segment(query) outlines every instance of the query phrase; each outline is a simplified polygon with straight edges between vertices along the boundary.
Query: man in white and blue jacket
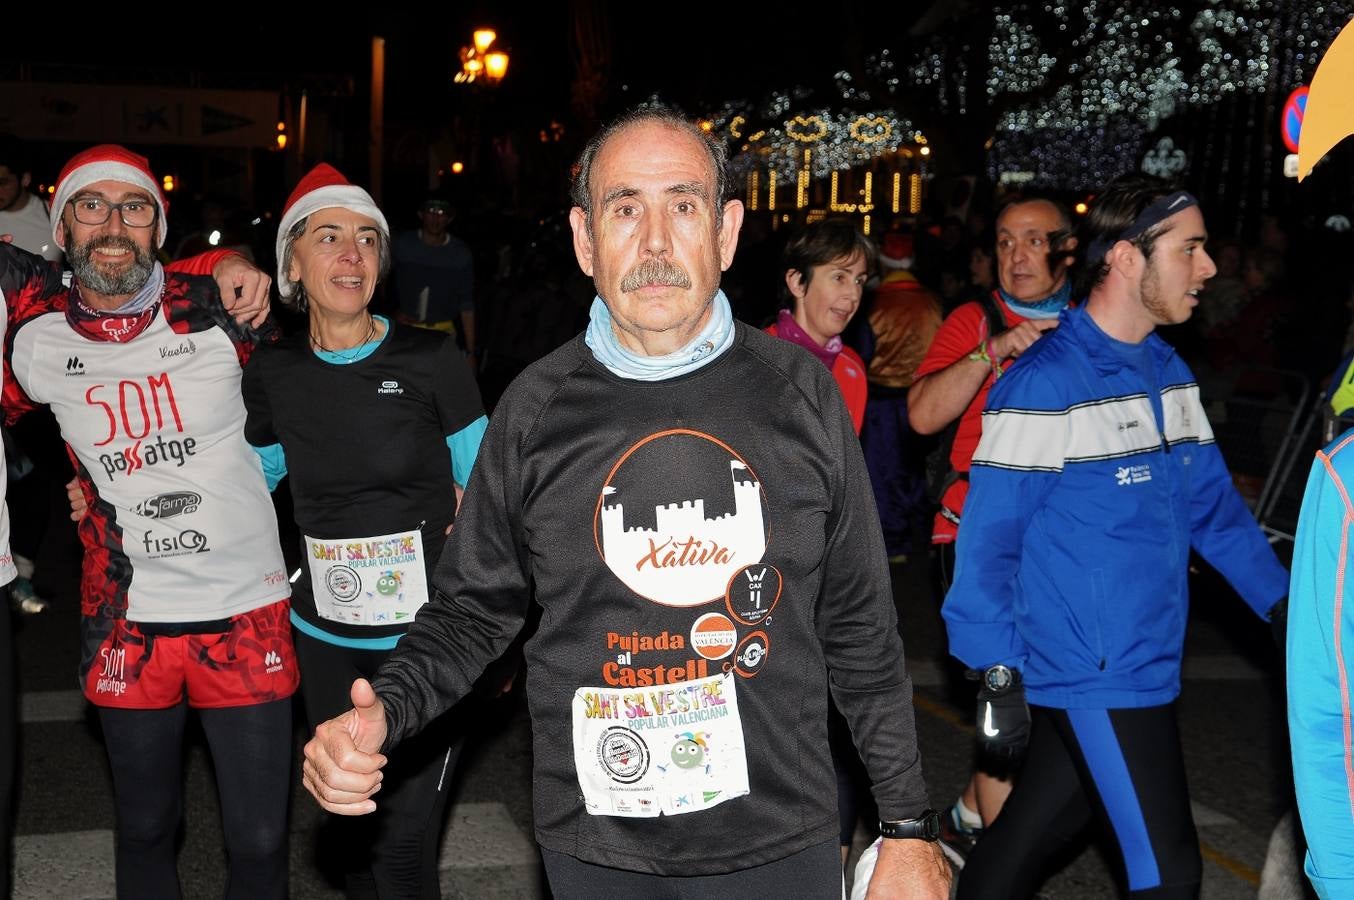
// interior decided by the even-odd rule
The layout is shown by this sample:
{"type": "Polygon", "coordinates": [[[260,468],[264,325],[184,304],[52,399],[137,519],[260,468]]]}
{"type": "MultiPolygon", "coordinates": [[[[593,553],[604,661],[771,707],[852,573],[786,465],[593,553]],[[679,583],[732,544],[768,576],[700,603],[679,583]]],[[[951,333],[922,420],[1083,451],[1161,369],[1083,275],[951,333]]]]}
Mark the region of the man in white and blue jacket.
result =
{"type": "Polygon", "coordinates": [[[1023,773],[1002,813],[968,858],[958,897],[1026,897],[1036,889],[1046,860],[1095,820],[1121,853],[1121,876],[1131,896],[1195,897],[1202,866],[1186,788],[1175,710],[1188,605],[1187,565],[1193,549],[1223,574],[1258,615],[1266,618],[1287,593],[1287,575],[1232,485],[1188,368],[1153,330],[1188,320],[1215,266],[1205,250],[1204,219],[1193,196],[1141,175],[1109,184],[1088,215],[1080,245],[1089,248],[1078,294],[1084,297],[996,383],[989,397],[958,542],[956,578],[943,608],[953,654],[980,674],[978,736],[992,748],[1026,756],[1023,773]]]}

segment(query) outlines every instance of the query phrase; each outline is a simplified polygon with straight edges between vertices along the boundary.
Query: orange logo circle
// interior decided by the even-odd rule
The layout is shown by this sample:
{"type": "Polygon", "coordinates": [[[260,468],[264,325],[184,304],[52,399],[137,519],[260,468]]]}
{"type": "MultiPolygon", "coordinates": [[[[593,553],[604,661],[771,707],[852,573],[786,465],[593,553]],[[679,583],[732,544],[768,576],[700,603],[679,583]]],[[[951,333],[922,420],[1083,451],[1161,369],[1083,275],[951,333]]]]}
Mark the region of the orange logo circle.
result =
{"type": "Polygon", "coordinates": [[[709,660],[720,660],[733,652],[738,637],[733,622],[722,613],[712,612],[700,616],[693,625],[691,631],[691,647],[702,657],[709,660]]]}

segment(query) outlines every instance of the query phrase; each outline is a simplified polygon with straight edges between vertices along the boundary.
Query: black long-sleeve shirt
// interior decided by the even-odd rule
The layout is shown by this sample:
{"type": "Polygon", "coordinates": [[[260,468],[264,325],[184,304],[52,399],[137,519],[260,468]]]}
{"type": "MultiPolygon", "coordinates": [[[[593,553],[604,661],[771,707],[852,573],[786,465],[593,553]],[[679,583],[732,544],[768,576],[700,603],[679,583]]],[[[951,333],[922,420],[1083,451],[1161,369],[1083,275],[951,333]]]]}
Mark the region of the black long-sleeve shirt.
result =
{"type": "MultiPolygon", "coordinates": [[[[906,673],[877,513],[851,421],[828,370],[803,350],[739,324],[733,346],[701,369],[658,383],[620,378],[598,363],[580,337],[531,367],[511,387],[494,413],[451,538],[434,576],[434,596],[375,681],[394,745],[457,700],[518,632],[533,597],[542,607],[541,623],[525,649],[535,746],[535,822],[541,845],[600,865],[670,875],[711,874],[773,861],[836,835],[836,792],[826,733],[829,686],[863,754],[882,816],[893,820],[915,816],[927,806],[906,673]],[[747,794],[695,799],[698,811],[645,818],[634,812],[636,786],[676,763],[679,743],[715,767],[731,762],[720,746],[725,732],[705,733],[699,717],[630,718],[667,711],[689,681],[721,677],[737,698],[748,777],[747,794]],[[579,764],[612,792],[610,811],[584,801],[579,764]],[[596,742],[582,709],[617,718],[609,740],[596,742]]],[[[657,798],[684,811],[681,795],[657,798]]]]}

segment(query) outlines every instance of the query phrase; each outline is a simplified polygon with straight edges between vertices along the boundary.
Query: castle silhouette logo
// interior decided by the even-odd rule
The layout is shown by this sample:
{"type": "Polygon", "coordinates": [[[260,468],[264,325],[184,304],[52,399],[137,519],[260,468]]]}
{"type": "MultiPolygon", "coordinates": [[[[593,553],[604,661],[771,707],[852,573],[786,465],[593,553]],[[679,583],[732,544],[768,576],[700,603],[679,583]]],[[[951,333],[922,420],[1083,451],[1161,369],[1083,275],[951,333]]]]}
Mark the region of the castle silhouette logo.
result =
{"type": "Polygon", "coordinates": [[[610,570],[636,594],[663,605],[689,607],[723,599],[731,577],[737,571],[761,559],[766,549],[769,530],[765,520],[762,486],[752,469],[735,450],[712,436],[686,429],[676,429],[653,434],[629,448],[610,471],[598,498],[594,519],[594,536],[598,552],[610,570]]]}

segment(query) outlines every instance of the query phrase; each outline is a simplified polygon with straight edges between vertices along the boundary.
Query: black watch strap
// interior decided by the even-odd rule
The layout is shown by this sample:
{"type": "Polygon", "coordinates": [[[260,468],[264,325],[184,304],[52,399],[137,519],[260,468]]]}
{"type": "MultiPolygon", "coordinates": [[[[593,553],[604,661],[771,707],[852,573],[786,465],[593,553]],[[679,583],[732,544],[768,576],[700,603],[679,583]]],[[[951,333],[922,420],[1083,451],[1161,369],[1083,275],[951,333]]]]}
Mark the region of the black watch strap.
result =
{"type": "Polygon", "coordinates": [[[879,829],[882,837],[892,839],[915,839],[933,842],[939,839],[940,831],[940,814],[934,809],[927,809],[919,817],[898,821],[879,821],[879,829]]]}

